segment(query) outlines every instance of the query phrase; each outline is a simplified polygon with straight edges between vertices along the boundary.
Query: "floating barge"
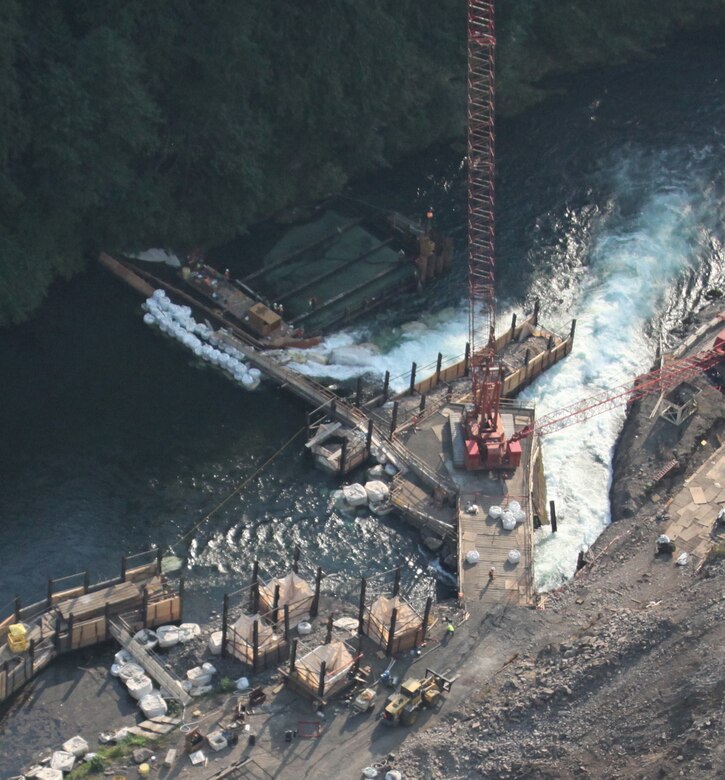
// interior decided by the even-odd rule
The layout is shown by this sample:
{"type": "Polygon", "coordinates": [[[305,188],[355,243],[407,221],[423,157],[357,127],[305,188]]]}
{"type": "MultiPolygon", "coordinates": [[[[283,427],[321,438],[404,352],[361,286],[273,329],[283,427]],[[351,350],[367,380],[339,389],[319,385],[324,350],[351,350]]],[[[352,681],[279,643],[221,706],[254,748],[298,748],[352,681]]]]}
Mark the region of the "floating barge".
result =
{"type": "Polygon", "coordinates": [[[199,252],[192,252],[178,271],[163,266],[151,272],[144,262],[132,258],[101,253],[100,263],[146,298],[157,288],[164,288],[173,301],[188,304],[220,323],[234,325],[247,342],[258,349],[303,348],[318,344],[322,336],[367,315],[403,295],[419,290],[432,280],[449,272],[453,257],[453,241],[438,234],[431,224],[423,225],[394,212],[381,211],[339,198],[294,213],[299,215],[281,231],[277,223],[273,240],[263,241],[261,266],[240,279],[234,279],[228,271],[221,272],[203,261],[199,252]]]}

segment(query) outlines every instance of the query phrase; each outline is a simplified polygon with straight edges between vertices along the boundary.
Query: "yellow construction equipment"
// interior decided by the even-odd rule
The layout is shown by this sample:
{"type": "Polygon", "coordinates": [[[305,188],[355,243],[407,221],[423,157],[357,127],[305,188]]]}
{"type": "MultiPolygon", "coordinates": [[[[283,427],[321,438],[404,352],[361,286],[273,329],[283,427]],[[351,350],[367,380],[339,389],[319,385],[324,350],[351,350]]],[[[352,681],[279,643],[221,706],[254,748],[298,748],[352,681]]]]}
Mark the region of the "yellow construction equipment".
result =
{"type": "Polygon", "coordinates": [[[431,708],[435,707],[441,702],[444,692],[449,692],[456,678],[449,679],[431,669],[426,669],[424,678],[409,678],[403,682],[398,692],[389,697],[382,715],[383,722],[389,725],[413,725],[417,720],[422,707],[431,708]]]}

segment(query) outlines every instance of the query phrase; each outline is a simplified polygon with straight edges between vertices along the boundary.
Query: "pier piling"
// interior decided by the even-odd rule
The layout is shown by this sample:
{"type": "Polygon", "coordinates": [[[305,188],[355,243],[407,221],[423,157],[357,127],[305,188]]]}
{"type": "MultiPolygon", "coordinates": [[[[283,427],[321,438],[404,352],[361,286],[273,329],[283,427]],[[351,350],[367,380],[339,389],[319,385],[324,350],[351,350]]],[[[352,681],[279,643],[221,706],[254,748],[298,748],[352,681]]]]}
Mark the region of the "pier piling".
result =
{"type": "Polygon", "coordinates": [[[358,617],[358,632],[362,634],[364,626],[364,619],[365,603],[366,589],[367,583],[365,578],[361,578],[361,582],[358,617]]]}
{"type": "Polygon", "coordinates": [[[552,499],[549,503],[550,513],[550,518],[552,533],[557,533],[557,521],[555,503],[552,499]]]}
{"type": "Polygon", "coordinates": [[[386,656],[390,657],[393,653],[393,649],[395,634],[395,630],[396,626],[398,609],[397,608],[393,608],[391,615],[390,623],[389,627],[388,640],[386,650],[386,656]]]}
{"type": "Polygon", "coordinates": [[[392,416],[390,427],[389,438],[392,440],[394,432],[395,432],[397,425],[398,409],[399,405],[398,401],[394,401],[393,405],[392,416]]]}
{"type": "Polygon", "coordinates": [[[229,601],[229,596],[225,593],[223,598],[222,621],[222,634],[221,655],[222,659],[227,657],[227,651],[226,647],[227,643],[228,619],[229,601]]]}

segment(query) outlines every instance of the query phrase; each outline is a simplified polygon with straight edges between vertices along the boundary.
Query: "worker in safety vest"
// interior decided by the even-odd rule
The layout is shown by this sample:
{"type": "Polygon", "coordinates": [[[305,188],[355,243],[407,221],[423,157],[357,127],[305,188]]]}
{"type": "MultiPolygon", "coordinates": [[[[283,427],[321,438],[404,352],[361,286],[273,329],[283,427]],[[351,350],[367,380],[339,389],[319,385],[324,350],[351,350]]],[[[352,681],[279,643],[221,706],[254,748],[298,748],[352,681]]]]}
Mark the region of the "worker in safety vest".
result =
{"type": "Polygon", "coordinates": [[[447,627],[446,632],[449,637],[452,637],[455,631],[455,626],[450,621],[447,625],[447,627]]]}

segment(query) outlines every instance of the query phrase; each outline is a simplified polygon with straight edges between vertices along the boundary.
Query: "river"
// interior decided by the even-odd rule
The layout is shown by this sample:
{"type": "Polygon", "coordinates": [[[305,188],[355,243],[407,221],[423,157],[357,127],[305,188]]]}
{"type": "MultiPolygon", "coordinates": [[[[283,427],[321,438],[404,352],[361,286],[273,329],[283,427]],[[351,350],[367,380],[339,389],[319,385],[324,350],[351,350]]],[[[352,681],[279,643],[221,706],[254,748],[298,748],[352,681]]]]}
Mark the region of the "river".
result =
{"type": "MultiPolygon", "coordinates": [[[[220,606],[221,593],[245,582],[255,555],[270,568],[281,566],[298,544],[305,560],[321,564],[331,575],[327,588],[341,593],[355,576],[407,563],[403,589],[417,598],[435,589],[435,569],[413,534],[399,520],[341,516],[330,509],[328,495],[336,483],[313,468],[297,441],[287,448],[220,511],[192,531],[197,523],[304,425],[306,409],[282,391],[263,385],[261,391],[246,393],[143,324],[138,298],[97,267],[68,282],[57,282],[35,319],[2,334],[3,402],[0,406],[0,605],[20,593],[26,601],[44,596],[46,578],[90,568],[95,576],[115,573],[121,554],[159,545],[187,554],[191,617],[203,618],[220,606]]],[[[543,322],[564,331],[573,316],[579,321],[574,352],[526,393],[541,413],[566,405],[582,395],[627,381],[650,365],[656,348],[703,299],[706,289],[725,286],[724,236],[725,64],[714,35],[711,44],[682,39],[644,62],[557,79],[546,85],[563,91],[515,119],[498,123],[498,285],[501,322],[541,298],[543,322]]],[[[438,351],[459,355],[466,339],[465,264],[465,173],[461,149],[445,146],[426,152],[356,185],[354,196],[416,216],[432,204],[441,228],[456,238],[459,252],[450,277],[363,327],[333,337],[333,344],[376,341],[382,352],[361,353],[360,364],[324,368],[339,383],[358,375],[404,374],[412,362],[429,363],[438,351]],[[407,332],[399,326],[412,319],[425,323],[425,331],[407,332]]],[[[578,549],[592,543],[609,521],[608,491],[612,451],[623,416],[614,412],[544,440],[548,488],[560,511],[559,533],[538,532],[535,556],[537,586],[550,589],[572,574],[578,549]]]]}

